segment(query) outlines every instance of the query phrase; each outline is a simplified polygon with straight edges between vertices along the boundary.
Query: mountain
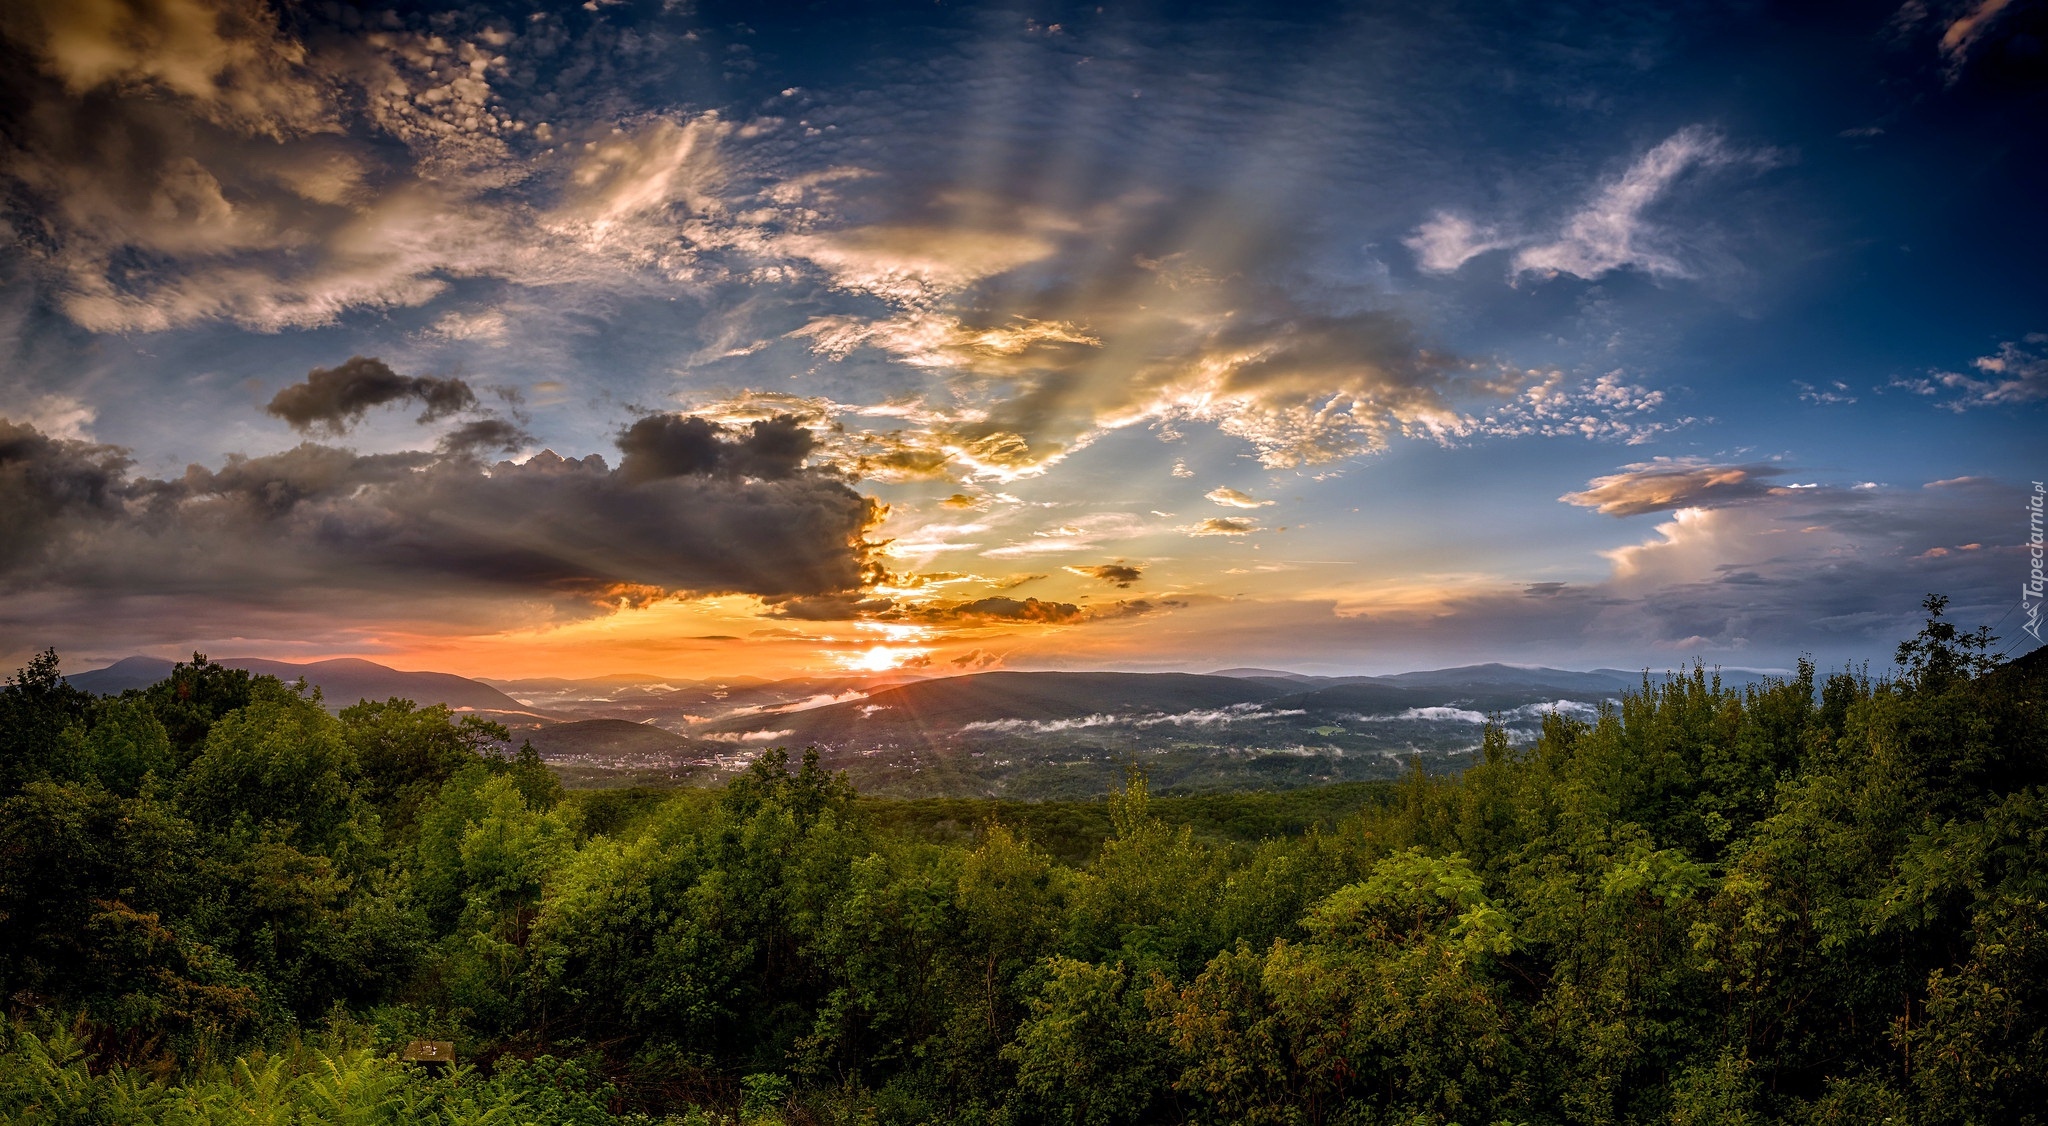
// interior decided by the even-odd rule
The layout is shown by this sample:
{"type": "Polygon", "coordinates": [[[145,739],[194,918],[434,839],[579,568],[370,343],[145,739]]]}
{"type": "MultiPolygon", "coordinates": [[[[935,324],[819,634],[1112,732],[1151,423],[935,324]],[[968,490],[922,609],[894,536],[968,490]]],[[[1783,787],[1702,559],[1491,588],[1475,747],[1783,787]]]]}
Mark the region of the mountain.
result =
{"type": "Polygon", "coordinates": [[[1392,685],[1434,691],[1496,692],[1503,689],[1539,689],[1545,691],[1587,693],[1603,692],[1617,694],[1628,688],[1639,686],[1641,676],[1619,677],[1607,672],[1586,673],[1538,667],[1533,668],[1498,664],[1482,664],[1444,669],[1401,673],[1376,679],[1392,685]]]}
{"type": "Polygon", "coordinates": [[[116,695],[129,689],[146,687],[166,678],[176,663],[165,659],[142,656],[131,656],[99,669],[69,675],[65,678],[74,688],[101,695],[116,695]]]}
{"type": "MultiPolygon", "coordinates": [[[[255,658],[224,658],[215,663],[292,682],[302,678],[321,689],[328,710],[337,710],[365,699],[407,698],[421,705],[444,704],[456,710],[512,715],[545,715],[486,684],[449,673],[400,671],[366,660],[346,658],[300,664],[255,658]]],[[[155,683],[168,676],[175,662],[158,658],[136,656],[124,659],[107,667],[66,676],[71,685],[92,693],[109,695],[155,683]]]]}
{"type": "Polygon", "coordinates": [[[1239,667],[1214,671],[1207,675],[1260,680],[1280,680],[1304,683],[1317,683],[1325,681],[1330,678],[1288,671],[1251,667],[1239,667]]]}

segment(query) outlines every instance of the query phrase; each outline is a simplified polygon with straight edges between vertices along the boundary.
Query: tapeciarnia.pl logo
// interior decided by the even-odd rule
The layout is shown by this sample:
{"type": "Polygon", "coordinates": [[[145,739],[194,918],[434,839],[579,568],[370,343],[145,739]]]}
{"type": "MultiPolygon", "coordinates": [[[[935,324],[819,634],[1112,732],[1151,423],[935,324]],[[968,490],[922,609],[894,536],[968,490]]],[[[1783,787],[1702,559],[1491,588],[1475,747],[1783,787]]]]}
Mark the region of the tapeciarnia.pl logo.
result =
{"type": "Polygon", "coordinates": [[[2028,580],[2023,585],[2022,601],[2027,615],[2023,630],[2037,642],[2041,641],[2041,605],[2044,593],[2048,591],[2048,575],[2044,575],[2044,534],[2044,482],[2035,481],[2028,505],[2030,533],[2029,548],[2031,567],[2028,580]]]}

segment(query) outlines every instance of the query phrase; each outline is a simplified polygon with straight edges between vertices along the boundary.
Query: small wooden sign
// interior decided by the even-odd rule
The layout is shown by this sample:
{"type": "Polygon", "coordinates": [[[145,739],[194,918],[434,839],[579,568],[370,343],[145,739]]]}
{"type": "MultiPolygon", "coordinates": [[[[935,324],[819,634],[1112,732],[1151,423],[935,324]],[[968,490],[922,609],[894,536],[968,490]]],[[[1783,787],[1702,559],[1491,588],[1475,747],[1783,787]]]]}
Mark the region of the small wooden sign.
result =
{"type": "Polygon", "coordinates": [[[447,1041],[414,1040],[408,1043],[401,1054],[401,1061],[424,1064],[452,1064],[455,1058],[454,1043],[447,1041]]]}

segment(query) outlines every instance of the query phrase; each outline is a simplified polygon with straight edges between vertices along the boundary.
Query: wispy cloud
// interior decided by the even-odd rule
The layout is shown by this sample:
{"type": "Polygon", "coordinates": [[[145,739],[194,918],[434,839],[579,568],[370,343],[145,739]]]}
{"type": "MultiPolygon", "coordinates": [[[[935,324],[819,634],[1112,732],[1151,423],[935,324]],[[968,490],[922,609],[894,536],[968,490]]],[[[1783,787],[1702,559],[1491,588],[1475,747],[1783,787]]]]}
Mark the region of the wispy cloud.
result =
{"type": "Polygon", "coordinates": [[[1479,225],[1467,217],[1439,211],[1402,242],[1416,254],[1418,268],[1426,272],[1441,274],[1455,272],[1468,261],[1485,253],[1514,246],[1517,240],[1503,235],[1497,227],[1479,225]]]}
{"type": "Polygon", "coordinates": [[[1248,535],[1261,530],[1257,522],[1249,519],[1239,518],[1211,517],[1202,520],[1183,529],[1187,534],[1194,536],[1239,536],[1248,535]]]}
{"type": "Polygon", "coordinates": [[[1766,167],[1778,159],[1772,152],[1739,150],[1713,129],[1696,125],[1681,129],[1634,160],[1625,170],[1605,181],[1555,228],[1514,232],[1452,212],[1438,211],[1404,240],[1424,273],[1450,274],[1475,257],[1497,250],[1515,248],[1510,267],[1511,276],[1567,274],[1589,280],[1620,270],[1635,270],[1661,279],[1694,277],[1695,267],[1685,259],[1685,237],[1652,219],[1651,210],[1671,195],[1686,175],[1737,164],[1766,167]]]}
{"type": "Polygon", "coordinates": [[[1569,274],[1590,280],[1619,269],[1635,269],[1653,276],[1683,278],[1693,274],[1670,233],[1653,222],[1646,213],[1689,172],[1716,168],[1740,161],[1756,161],[1757,156],[1732,149],[1720,134],[1699,125],[1681,130],[1645,153],[1617,177],[1604,184],[1584,206],[1566,220],[1553,237],[1521,248],[1513,258],[1513,270],[1520,274],[1569,274]]]}
{"type": "Polygon", "coordinates": [[[1994,353],[1974,359],[1970,365],[1974,372],[1937,371],[1925,377],[1895,378],[1889,386],[1935,399],[1944,408],[1958,412],[1985,407],[2016,405],[2048,399],[2048,352],[2042,348],[2048,344],[2048,334],[2030,333],[2018,342],[2004,341],[1994,353]]]}
{"type": "Polygon", "coordinates": [[[1253,509],[1269,506],[1276,503],[1270,500],[1260,500],[1233,488],[1220,486],[1204,494],[1205,498],[1220,506],[1248,509],[1253,509]]]}

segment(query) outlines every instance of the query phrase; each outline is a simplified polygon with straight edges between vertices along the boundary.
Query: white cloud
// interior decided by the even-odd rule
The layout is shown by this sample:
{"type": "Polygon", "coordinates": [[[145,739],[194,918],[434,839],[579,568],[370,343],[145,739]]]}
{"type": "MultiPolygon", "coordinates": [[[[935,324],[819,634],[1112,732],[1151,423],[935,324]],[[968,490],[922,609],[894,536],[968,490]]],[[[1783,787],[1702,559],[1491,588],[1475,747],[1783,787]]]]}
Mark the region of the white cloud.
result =
{"type": "Polygon", "coordinates": [[[1692,276],[1692,269],[1678,257],[1666,233],[1648,220],[1645,213],[1688,171],[1721,166],[1747,157],[1730,149],[1719,134],[1698,125],[1680,130],[1635,161],[1623,174],[1607,183],[1547,241],[1523,247],[1513,258],[1514,273],[1569,274],[1590,280],[1619,269],[1636,269],[1653,276],[1681,278],[1692,276]]]}
{"type": "Polygon", "coordinates": [[[1974,408],[2014,405],[2048,399],[2048,353],[2040,349],[2048,343],[2048,333],[2030,333],[2020,342],[2003,342],[1995,353],[1974,359],[1970,365],[1977,374],[1942,371],[1925,378],[1895,378],[1889,386],[1940,399],[1940,406],[1959,412],[1974,408]]]}
{"type": "Polygon", "coordinates": [[[97,409],[70,395],[58,394],[45,394],[25,400],[0,400],[0,416],[30,426],[53,438],[81,441],[90,440],[90,428],[97,417],[97,409]]]}
{"type": "Polygon", "coordinates": [[[660,117],[585,145],[568,178],[568,185],[557,205],[540,220],[551,230],[594,248],[625,239],[644,247],[651,241],[640,225],[649,219],[660,223],[676,206],[700,213],[718,206],[714,195],[725,173],[718,146],[733,128],[715,112],[709,112],[684,120],[660,117]]]}
{"type": "Polygon", "coordinates": [[[1571,275],[1590,280],[1620,269],[1634,269],[1656,277],[1690,278],[1696,270],[1680,256],[1680,238],[1649,220],[1648,213],[1688,172],[1742,162],[1764,165],[1775,159],[1772,153],[1734,150],[1720,134],[1702,126],[1689,126],[1670,136],[1605,183],[1556,230],[1548,233],[1516,233],[1448,211],[1438,211],[1403,241],[1415,254],[1418,268],[1427,273],[1450,274],[1477,256],[1499,249],[1519,248],[1511,261],[1511,274],[1571,275]]]}
{"type": "Polygon", "coordinates": [[[752,744],[764,744],[787,738],[795,733],[793,729],[743,732],[725,732],[709,733],[702,736],[705,740],[745,745],[752,744]]]}
{"type": "Polygon", "coordinates": [[[1464,216],[1439,211],[1402,242],[1416,254],[1418,267],[1427,273],[1453,273],[1470,259],[1494,250],[1515,246],[1515,240],[1503,236],[1497,227],[1479,225],[1464,216]]]}
{"type": "Polygon", "coordinates": [[[1220,486],[1204,494],[1205,498],[1221,506],[1248,509],[1254,509],[1271,505],[1276,502],[1269,500],[1259,500],[1235,489],[1220,486]]]}
{"type": "Polygon", "coordinates": [[[1398,714],[1371,715],[1359,714],[1351,717],[1353,721],[1372,722],[1407,721],[1456,722],[1472,724],[1485,724],[1488,720],[1487,714],[1481,712],[1449,706],[1430,706],[1406,709],[1398,714]]]}
{"type": "Polygon", "coordinates": [[[1237,536],[1248,535],[1262,530],[1256,521],[1244,518],[1226,517],[1210,517],[1181,529],[1190,536],[1237,536]]]}
{"type": "Polygon", "coordinates": [[[497,309],[486,309],[473,312],[454,310],[444,314],[426,331],[428,336],[449,341],[475,341],[487,343],[502,343],[506,338],[510,325],[504,311],[497,309]]]}

